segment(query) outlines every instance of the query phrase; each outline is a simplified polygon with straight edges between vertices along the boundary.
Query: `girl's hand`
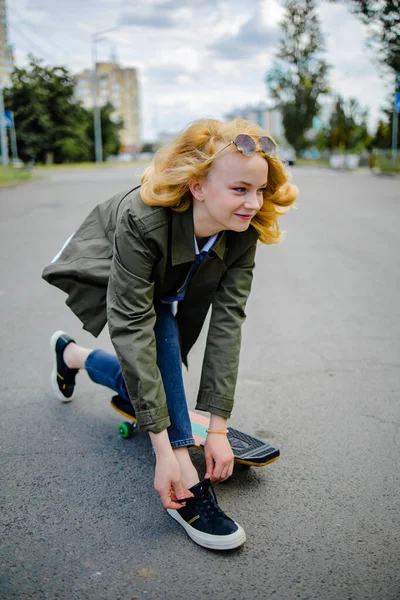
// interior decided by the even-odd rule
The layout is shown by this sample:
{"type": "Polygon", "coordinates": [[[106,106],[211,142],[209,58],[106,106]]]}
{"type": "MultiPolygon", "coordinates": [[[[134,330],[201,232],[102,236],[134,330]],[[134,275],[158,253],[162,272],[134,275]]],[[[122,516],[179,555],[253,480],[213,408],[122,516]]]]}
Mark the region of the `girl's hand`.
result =
{"type": "Polygon", "coordinates": [[[232,474],[234,466],[234,455],[226,435],[209,433],[205,443],[205,453],[207,473],[206,472],[205,478],[210,477],[212,481],[217,483],[228,479],[232,474]]]}
{"type": "Polygon", "coordinates": [[[158,457],[157,456],[154,484],[154,488],[160,496],[164,508],[177,510],[185,506],[185,503],[178,503],[177,499],[193,497],[190,491],[184,488],[181,482],[181,473],[179,464],[172,452],[158,457]]]}
{"type": "Polygon", "coordinates": [[[181,480],[181,472],[179,464],[175,456],[169,441],[167,430],[166,429],[159,433],[154,433],[150,432],[150,436],[154,449],[156,457],[156,464],[154,484],[154,488],[160,496],[164,508],[177,510],[185,505],[185,503],[178,503],[177,499],[193,497],[193,494],[183,487],[181,480]]]}

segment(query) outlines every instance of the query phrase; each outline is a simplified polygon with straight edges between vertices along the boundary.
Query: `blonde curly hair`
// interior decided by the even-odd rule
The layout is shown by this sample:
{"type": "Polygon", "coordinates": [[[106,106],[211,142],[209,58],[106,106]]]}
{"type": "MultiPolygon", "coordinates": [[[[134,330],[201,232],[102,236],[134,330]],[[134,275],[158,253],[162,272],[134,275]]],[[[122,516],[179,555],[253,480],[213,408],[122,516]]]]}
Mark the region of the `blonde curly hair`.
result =
{"type": "MultiPolygon", "coordinates": [[[[146,204],[154,206],[167,206],[179,212],[186,211],[193,202],[189,187],[189,181],[206,177],[213,167],[214,157],[223,144],[227,144],[239,134],[247,134],[256,138],[266,135],[270,137],[267,132],[257,125],[242,119],[223,122],[213,119],[204,119],[193,123],[176,138],[173,142],[159,150],[141,178],[141,197],[146,204]]],[[[258,151],[268,163],[268,182],[264,194],[263,205],[250,223],[257,231],[259,240],[266,244],[278,243],[283,240],[278,221],[279,216],[286,214],[299,196],[297,187],[291,184],[284,164],[279,157],[272,158],[260,150],[258,151]]]]}

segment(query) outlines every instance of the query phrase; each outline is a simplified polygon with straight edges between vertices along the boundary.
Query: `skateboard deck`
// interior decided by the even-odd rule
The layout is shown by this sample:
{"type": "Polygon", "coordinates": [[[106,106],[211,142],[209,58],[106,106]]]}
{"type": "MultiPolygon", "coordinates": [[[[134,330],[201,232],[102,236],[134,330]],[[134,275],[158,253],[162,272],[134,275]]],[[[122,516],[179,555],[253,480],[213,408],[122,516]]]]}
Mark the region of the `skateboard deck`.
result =
{"type": "MultiPolygon", "coordinates": [[[[228,427],[228,434],[227,436],[234,454],[235,462],[250,466],[264,466],[277,460],[280,456],[280,452],[278,448],[262,440],[231,427],[228,427]]],[[[119,425],[119,433],[122,438],[130,438],[134,430],[138,427],[132,404],[117,395],[112,398],[111,403],[112,408],[130,421],[128,423],[124,422],[119,425]]],[[[191,424],[196,448],[200,450],[204,450],[204,445],[207,435],[206,431],[209,426],[209,418],[190,411],[191,424]]]]}

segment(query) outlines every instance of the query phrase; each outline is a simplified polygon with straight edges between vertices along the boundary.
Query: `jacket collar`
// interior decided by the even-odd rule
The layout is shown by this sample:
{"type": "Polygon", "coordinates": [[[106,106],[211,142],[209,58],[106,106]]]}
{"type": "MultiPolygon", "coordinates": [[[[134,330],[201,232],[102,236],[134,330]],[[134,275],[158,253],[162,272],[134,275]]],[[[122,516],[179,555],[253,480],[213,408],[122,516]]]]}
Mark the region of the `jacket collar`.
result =
{"type": "MultiPolygon", "coordinates": [[[[192,204],[185,212],[177,212],[172,210],[172,231],[171,260],[172,266],[194,261],[196,257],[194,242],[193,208],[192,204]]],[[[209,252],[214,252],[222,261],[224,256],[226,248],[226,231],[220,233],[216,242],[209,252]]]]}
{"type": "Polygon", "coordinates": [[[226,247],[227,235],[226,231],[222,231],[219,235],[217,240],[213,247],[210,250],[210,252],[214,252],[222,261],[225,255],[226,247]]]}

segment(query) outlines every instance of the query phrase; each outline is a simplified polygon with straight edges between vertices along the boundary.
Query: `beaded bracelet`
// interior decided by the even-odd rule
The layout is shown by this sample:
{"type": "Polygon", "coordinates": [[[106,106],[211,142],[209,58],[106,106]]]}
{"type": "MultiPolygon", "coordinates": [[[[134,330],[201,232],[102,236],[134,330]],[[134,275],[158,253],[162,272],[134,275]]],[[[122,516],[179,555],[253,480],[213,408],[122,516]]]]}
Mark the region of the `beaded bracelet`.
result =
{"type": "Polygon", "coordinates": [[[213,430],[207,429],[206,432],[209,433],[226,434],[229,432],[226,430],[213,430]]]}

